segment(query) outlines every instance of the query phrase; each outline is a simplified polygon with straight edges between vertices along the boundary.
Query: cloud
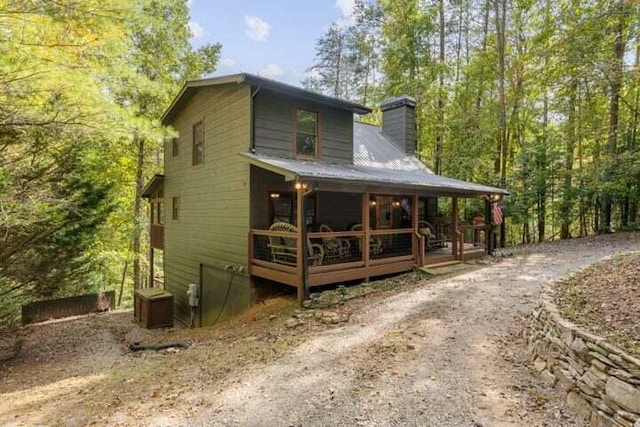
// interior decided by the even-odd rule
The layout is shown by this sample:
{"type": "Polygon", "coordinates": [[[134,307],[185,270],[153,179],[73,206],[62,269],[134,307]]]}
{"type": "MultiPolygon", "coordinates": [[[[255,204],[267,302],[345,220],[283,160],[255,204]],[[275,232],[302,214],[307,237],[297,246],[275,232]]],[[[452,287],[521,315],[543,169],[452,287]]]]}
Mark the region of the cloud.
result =
{"type": "Polygon", "coordinates": [[[343,15],[344,17],[348,17],[353,13],[355,5],[355,0],[336,0],[335,3],[335,7],[339,9],[343,15]]]}
{"type": "Polygon", "coordinates": [[[192,35],[192,38],[196,40],[200,39],[204,37],[204,30],[201,26],[200,24],[195,21],[191,20],[188,24],[189,29],[192,35]]]}
{"type": "Polygon", "coordinates": [[[245,15],[245,34],[250,38],[255,41],[266,41],[268,34],[270,30],[270,25],[265,21],[258,17],[254,16],[245,15]]]}
{"type": "Polygon", "coordinates": [[[259,71],[259,74],[265,77],[270,78],[275,78],[283,75],[284,71],[281,67],[276,64],[269,64],[259,71]]]}
{"type": "Polygon", "coordinates": [[[235,59],[224,57],[220,59],[220,65],[226,68],[231,68],[235,67],[237,63],[235,59]]]}

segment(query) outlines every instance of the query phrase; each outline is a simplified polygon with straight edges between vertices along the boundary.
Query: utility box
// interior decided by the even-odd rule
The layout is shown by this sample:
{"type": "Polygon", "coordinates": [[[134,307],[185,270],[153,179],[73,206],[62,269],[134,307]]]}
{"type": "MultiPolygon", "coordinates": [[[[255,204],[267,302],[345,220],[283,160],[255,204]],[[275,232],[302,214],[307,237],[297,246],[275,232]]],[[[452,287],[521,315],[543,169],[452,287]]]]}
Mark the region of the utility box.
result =
{"type": "Polygon", "coordinates": [[[161,289],[155,288],[146,288],[136,290],[134,294],[134,319],[148,329],[173,326],[173,295],[161,289]]]}

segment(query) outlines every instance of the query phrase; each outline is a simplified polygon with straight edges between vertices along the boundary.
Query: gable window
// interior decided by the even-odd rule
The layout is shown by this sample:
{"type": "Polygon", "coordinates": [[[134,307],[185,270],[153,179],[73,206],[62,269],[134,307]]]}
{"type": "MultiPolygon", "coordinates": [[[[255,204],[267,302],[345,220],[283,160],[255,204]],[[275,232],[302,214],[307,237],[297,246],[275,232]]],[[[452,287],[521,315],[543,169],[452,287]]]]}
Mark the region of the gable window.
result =
{"type": "Polygon", "coordinates": [[[192,151],[193,149],[192,160],[192,165],[198,165],[203,164],[204,160],[204,126],[202,121],[193,125],[193,144],[192,151]]]}
{"type": "Polygon", "coordinates": [[[173,196],[175,197],[172,197],[172,219],[174,220],[178,220],[179,214],[179,199],[177,196],[173,196]]]}
{"type": "Polygon", "coordinates": [[[313,157],[317,157],[318,135],[318,113],[301,109],[296,109],[296,116],[295,149],[295,156],[313,157]]]}
{"type": "Polygon", "coordinates": [[[179,155],[179,149],[178,138],[173,138],[171,139],[172,149],[172,156],[175,157],[179,155]]]}

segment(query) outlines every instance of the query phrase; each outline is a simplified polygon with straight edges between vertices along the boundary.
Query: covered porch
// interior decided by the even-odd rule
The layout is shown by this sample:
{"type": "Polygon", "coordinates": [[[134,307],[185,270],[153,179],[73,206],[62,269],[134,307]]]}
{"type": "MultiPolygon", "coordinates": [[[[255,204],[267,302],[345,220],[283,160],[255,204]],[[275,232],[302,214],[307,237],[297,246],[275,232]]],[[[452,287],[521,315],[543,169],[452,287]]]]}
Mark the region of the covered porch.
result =
{"type": "Polygon", "coordinates": [[[369,182],[350,183],[339,180],[327,180],[296,177],[290,181],[286,174],[253,165],[251,173],[251,227],[248,237],[248,260],[249,272],[252,277],[266,279],[297,288],[298,297],[301,302],[314,287],[409,271],[418,266],[431,267],[481,257],[491,252],[491,195],[416,188],[411,186],[385,185],[369,182]],[[470,223],[460,220],[460,199],[473,198],[482,208],[482,215],[470,223]],[[439,205],[446,205],[445,211],[439,205]]]}

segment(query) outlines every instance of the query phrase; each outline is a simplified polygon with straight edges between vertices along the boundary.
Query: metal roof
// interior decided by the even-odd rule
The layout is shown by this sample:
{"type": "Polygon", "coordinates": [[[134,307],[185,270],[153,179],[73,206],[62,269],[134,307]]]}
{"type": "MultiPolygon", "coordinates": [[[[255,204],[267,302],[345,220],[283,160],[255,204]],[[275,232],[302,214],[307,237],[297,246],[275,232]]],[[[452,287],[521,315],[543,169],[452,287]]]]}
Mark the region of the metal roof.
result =
{"type": "Polygon", "coordinates": [[[153,193],[162,185],[164,181],[164,175],[160,174],[155,174],[152,178],[143,189],[141,196],[143,198],[150,198],[153,193]]]}
{"type": "Polygon", "coordinates": [[[357,114],[366,114],[371,112],[371,109],[356,103],[312,92],[298,87],[259,76],[246,73],[236,74],[197,80],[187,81],[183,86],[162,117],[162,124],[168,124],[183,107],[193,98],[200,88],[228,84],[247,84],[270,89],[274,91],[301,99],[350,111],[357,114]]]}
{"type": "Polygon", "coordinates": [[[241,154],[247,157],[250,163],[284,176],[286,180],[300,180],[323,181],[346,184],[383,186],[411,190],[420,190],[438,194],[477,195],[509,194],[507,190],[467,182],[434,174],[414,156],[407,155],[398,149],[380,133],[379,127],[359,123],[354,123],[354,164],[337,164],[318,161],[289,159],[246,153],[241,154]]]}
{"type": "Polygon", "coordinates": [[[354,146],[353,150],[354,164],[377,169],[387,169],[405,171],[421,171],[428,174],[434,174],[427,166],[414,156],[405,153],[382,134],[380,127],[360,122],[354,122],[354,146]]]}

